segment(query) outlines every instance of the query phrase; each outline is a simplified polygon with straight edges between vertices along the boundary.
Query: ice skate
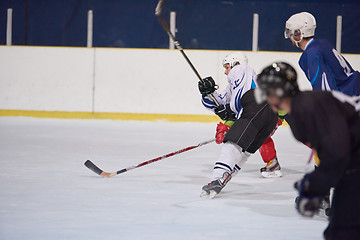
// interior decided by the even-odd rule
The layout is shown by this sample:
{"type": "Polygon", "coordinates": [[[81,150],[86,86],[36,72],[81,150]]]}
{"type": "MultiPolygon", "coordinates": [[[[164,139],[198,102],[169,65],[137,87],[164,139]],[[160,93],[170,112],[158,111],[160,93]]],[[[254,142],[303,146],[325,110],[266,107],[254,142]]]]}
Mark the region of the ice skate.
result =
{"type": "Polygon", "coordinates": [[[265,178],[269,178],[280,177],[282,176],[281,169],[280,165],[277,159],[277,158],[274,159],[269,161],[266,165],[266,166],[260,169],[261,175],[265,178]]]}
{"type": "Polygon", "coordinates": [[[210,199],[216,197],[214,196],[220,193],[220,192],[231,179],[232,177],[230,173],[226,172],[225,171],[222,178],[215,180],[206,185],[205,184],[202,188],[202,192],[200,196],[203,198],[208,198],[210,199]]]}

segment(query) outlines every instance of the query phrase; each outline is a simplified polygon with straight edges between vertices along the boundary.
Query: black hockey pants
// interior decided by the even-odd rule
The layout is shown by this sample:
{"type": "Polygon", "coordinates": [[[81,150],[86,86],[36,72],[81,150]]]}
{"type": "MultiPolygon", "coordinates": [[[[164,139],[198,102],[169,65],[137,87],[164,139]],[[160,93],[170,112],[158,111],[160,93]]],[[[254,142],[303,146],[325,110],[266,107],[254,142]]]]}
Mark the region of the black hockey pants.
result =
{"type": "Polygon", "coordinates": [[[243,111],[240,118],[237,120],[235,122],[226,135],[223,142],[232,142],[240,146],[243,150],[251,153],[255,153],[263,144],[274,129],[278,120],[278,115],[273,112],[267,103],[257,104],[254,97],[254,93],[253,89],[244,94],[241,100],[241,104],[243,107],[243,111]]]}

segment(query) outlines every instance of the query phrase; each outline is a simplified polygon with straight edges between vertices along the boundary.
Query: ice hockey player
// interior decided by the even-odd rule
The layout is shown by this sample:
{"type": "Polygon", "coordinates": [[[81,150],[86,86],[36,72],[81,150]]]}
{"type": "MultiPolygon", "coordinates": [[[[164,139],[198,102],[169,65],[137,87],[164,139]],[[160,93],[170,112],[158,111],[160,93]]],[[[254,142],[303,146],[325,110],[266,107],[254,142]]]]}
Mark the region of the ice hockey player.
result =
{"type": "MultiPolygon", "coordinates": [[[[248,65],[248,60],[245,54],[239,52],[235,52],[225,57],[222,64],[225,69],[225,74],[227,77],[228,84],[225,90],[220,93],[220,94],[210,87],[217,86],[211,77],[204,79],[204,83],[199,82],[199,89],[202,94],[202,104],[208,109],[215,112],[217,114],[222,113],[221,108],[228,108],[225,112],[230,110],[235,114],[234,119],[236,119],[240,117],[242,109],[242,105],[240,104],[240,100],[243,94],[250,89],[256,87],[255,81],[256,77],[255,71],[248,65]],[[213,92],[213,94],[217,100],[222,104],[219,109],[215,104],[209,97],[206,96],[208,85],[213,92]]],[[[259,150],[259,152],[263,160],[266,165],[260,169],[261,175],[266,178],[278,177],[282,177],[281,168],[277,156],[273,139],[269,136],[259,150]]],[[[228,131],[233,121],[229,120],[224,124],[219,122],[218,131],[228,131]]],[[[276,128],[281,125],[282,125],[284,113],[279,113],[279,119],[276,128]]],[[[218,144],[222,143],[221,141],[217,141],[218,144]]],[[[224,116],[219,115],[221,119],[224,116]]],[[[271,135],[275,132],[275,128],[271,135]]]]}
{"type": "Polygon", "coordinates": [[[302,12],[293,15],[286,21],[285,32],[284,31],[285,38],[290,38],[293,45],[303,50],[303,53],[300,58],[299,64],[314,89],[331,90],[336,90],[351,96],[360,96],[360,73],[354,70],[345,58],[325,39],[314,39],[316,25],[316,21],[313,15],[307,12],[302,12]]]}
{"type": "MultiPolygon", "coordinates": [[[[336,90],[344,93],[350,96],[356,96],[360,95],[360,73],[354,70],[344,57],[339,52],[335,50],[327,40],[323,39],[314,39],[316,25],[316,21],[313,15],[307,12],[303,12],[292,15],[286,22],[284,37],[290,39],[293,45],[299,47],[304,51],[299,61],[299,64],[314,89],[328,90],[336,90]]],[[[323,203],[323,208],[326,209],[329,204],[329,198],[327,197],[323,203]]],[[[316,165],[320,161],[319,158],[315,158],[316,165]]],[[[314,156],[317,156],[316,152],[314,156]]]]}
{"type": "MultiPolygon", "coordinates": [[[[257,105],[254,98],[254,92],[256,75],[254,70],[245,63],[247,63],[244,57],[238,57],[233,54],[228,56],[224,59],[223,64],[227,78],[229,83],[224,91],[219,95],[216,91],[217,87],[214,80],[210,77],[205,78],[204,80],[199,82],[199,89],[202,96],[203,105],[209,109],[212,109],[225,123],[220,122],[217,127],[216,132],[216,142],[220,143],[224,142],[220,155],[214,167],[211,182],[203,187],[203,191],[201,196],[211,198],[220,192],[230,179],[235,176],[245,163],[250,155],[256,152],[269,136],[274,129],[278,121],[277,114],[273,113],[267,104],[257,105]],[[214,102],[206,96],[212,93],[221,106],[216,106],[214,102]]],[[[277,169],[271,170],[280,170],[279,164],[277,169]]]]}
{"type": "Polygon", "coordinates": [[[346,95],[337,91],[299,91],[296,72],[293,67],[286,63],[278,62],[266,67],[258,77],[257,82],[258,86],[256,96],[258,102],[266,99],[273,111],[286,110],[291,117],[291,129],[295,138],[302,142],[309,143],[317,152],[321,161],[318,167],[298,181],[295,186],[299,194],[299,201],[296,202],[299,213],[305,216],[313,216],[319,209],[321,201],[331,187],[335,188],[332,199],[331,213],[328,226],[324,233],[324,237],[328,240],[339,239],[343,240],[360,239],[360,118],[360,97],[346,95]]]}

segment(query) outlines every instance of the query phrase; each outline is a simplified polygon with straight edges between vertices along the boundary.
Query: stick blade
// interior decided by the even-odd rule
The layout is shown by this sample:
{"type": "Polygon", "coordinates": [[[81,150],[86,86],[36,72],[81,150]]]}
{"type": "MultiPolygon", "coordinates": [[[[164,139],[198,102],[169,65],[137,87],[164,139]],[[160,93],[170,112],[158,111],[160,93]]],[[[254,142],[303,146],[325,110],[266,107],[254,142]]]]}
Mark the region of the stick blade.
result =
{"type": "Polygon", "coordinates": [[[160,16],[162,12],[162,10],[165,4],[166,0],[159,0],[159,1],[155,10],[155,14],[156,16],[160,16]]]}
{"type": "Polygon", "coordinates": [[[87,160],[84,164],[87,168],[99,175],[101,175],[103,171],[99,168],[92,162],[89,160],[87,160]]]}

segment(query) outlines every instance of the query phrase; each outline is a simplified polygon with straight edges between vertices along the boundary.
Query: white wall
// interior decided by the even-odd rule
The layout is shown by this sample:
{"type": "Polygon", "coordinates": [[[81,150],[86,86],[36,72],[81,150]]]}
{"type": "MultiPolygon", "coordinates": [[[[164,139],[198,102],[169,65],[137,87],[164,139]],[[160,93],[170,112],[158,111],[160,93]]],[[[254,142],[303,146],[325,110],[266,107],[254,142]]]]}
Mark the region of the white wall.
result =
{"type": "Polygon", "coordinates": [[[40,110],[55,111],[92,111],[92,94],[93,80],[92,82],[93,51],[85,48],[65,48],[21,47],[0,47],[0,109],[40,110]]]}
{"type": "MultiPolygon", "coordinates": [[[[196,114],[210,114],[201,106],[200,97],[197,87],[198,79],[179,51],[175,50],[88,48],[19,47],[0,46],[0,109],[62,111],[145,113],[196,114]]],[[[211,76],[219,83],[220,87],[226,87],[225,77],[221,63],[222,59],[231,52],[225,51],[184,50],[202,77],[211,76]]],[[[299,77],[299,84],[302,89],[309,89],[310,85],[297,63],[301,53],[263,52],[245,52],[249,59],[249,64],[259,73],[266,66],[275,61],[286,61],[293,65],[297,70],[299,77]]],[[[355,69],[360,69],[360,55],[344,55],[355,69]]]]}

